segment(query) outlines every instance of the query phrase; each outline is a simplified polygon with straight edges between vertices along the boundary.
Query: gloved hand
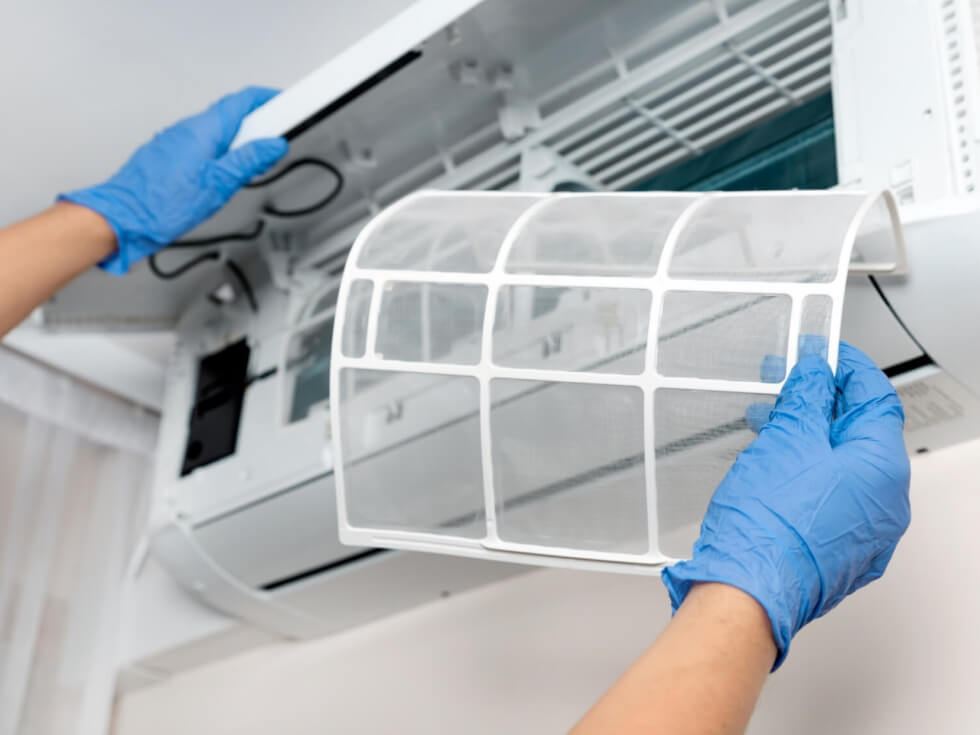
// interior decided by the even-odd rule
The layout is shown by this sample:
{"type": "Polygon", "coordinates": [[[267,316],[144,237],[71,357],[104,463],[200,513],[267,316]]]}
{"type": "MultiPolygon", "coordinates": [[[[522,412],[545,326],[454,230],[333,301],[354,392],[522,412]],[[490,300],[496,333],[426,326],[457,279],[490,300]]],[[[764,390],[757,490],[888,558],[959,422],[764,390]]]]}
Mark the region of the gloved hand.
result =
{"type": "Polygon", "coordinates": [[[272,167],[289,149],[284,138],[259,139],[230,152],[229,147],[244,117],[277,94],[275,90],[251,87],[221,99],[204,112],[175,124],[138,149],[118,173],[101,185],[60,195],[58,200],[66,200],[90,208],[103,216],[115,232],[118,245],[117,251],[99,266],[117,275],[127,272],[130,264],[159,250],[214,214],[248,181],[272,167]]]}
{"type": "Polygon", "coordinates": [[[756,599],[767,611],[779,653],[773,670],[783,662],[792,638],[804,625],[835,607],[844,597],[882,575],[910,519],[909,490],[910,466],[902,435],[904,414],[899,398],[884,374],[860,351],[842,342],[836,379],[821,356],[803,355],[785,384],[769,420],[756,439],[739,457],[716,491],[710,503],[691,560],[678,563],[662,572],[675,611],[695,582],[720,582],[739,588],[756,599]]]}

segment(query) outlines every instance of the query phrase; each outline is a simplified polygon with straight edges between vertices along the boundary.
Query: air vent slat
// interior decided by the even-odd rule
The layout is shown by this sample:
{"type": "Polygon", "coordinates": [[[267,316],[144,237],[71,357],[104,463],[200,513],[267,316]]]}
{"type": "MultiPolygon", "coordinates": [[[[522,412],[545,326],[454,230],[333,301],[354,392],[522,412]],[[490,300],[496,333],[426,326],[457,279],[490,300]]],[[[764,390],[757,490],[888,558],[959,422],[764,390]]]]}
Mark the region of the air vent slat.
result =
{"type": "MultiPolygon", "coordinates": [[[[752,111],[752,106],[774,95],[779,95],[779,91],[757,76],[751,76],[736,84],[721,88],[718,94],[707,98],[685,110],[682,117],[666,120],[670,125],[678,130],[686,137],[704,147],[699,137],[713,125],[744,111],[749,115],[752,111]]],[[[642,148],[641,152],[623,158],[624,145],[608,148],[587,163],[581,163],[589,172],[603,180],[616,177],[624,169],[644,157],[648,157],[675,146],[673,141],[654,142],[659,135],[658,131],[648,131],[635,135],[628,145],[634,148],[642,148]],[[606,167],[607,162],[613,162],[611,166],[606,167]]],[[[795,92],[795,86],[805,84],[809,76],[829,67],[829,58],[817,55],[817,59],[789,75],[779,78],[784,86],[795,92]]],[[[795,59],[788,58],[771,68],[770,74],[778,75],[781,68],[795,63],[795,59]]],[[[829,40],[820,39],[815,46],[829,45],[829,40]]],[[[783,106],[789,106],[792,102],[782,97],[783,106]]],[[[813,56],[808,48],[799,55],[813,56]]]]}
{"type": "MultiPolygon", "coordinates": [[[[786,100],[777,99],[769,103],[756,108],[749,114],[742,118],[698,139],[698,142],[706,148],[722,141],[786,108],[786,100]]],[[[648,179],[657,173],[679,162],[688,156],[685,152],[682,156],[675,154],[650,163],[618,177],[603,182],[612,190],[628,189],[648,179]]],[[[831,80],[828,63],[828,72],[806,85],[795,90],[800,99],[804,101],[828,90],[831,80]]]]}

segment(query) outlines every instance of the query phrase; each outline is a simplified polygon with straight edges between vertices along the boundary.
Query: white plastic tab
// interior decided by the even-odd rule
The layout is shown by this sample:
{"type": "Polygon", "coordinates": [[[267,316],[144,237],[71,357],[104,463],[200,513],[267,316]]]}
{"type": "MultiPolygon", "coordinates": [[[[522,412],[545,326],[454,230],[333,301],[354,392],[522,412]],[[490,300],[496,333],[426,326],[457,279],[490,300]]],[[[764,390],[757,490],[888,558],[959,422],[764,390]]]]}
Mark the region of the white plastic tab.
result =
{"type": "Polygon", "coordinates": [[[484,192],[419,192],[383,211],[362,231],[349,257],[338,300],[330,389],[340,536],[344,543],[441,552],[550,565],[649,572],[689,552],[709,498],[736,456],[755,437],[800,350],[819,350],[835,366],[845,282],[851,262],[867,272],[892,272],[904,266],[904,247],[892,195],[834,191],[699,194],[667,193],[533,195],[484,192]]]}

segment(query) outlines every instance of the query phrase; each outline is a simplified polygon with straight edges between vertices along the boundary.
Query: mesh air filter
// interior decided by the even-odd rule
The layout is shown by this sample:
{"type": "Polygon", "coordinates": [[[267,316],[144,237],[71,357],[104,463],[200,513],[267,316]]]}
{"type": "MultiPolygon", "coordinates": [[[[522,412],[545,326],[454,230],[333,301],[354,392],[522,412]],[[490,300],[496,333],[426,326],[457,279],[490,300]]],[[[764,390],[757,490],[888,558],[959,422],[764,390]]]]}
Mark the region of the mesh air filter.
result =
{"type": "Polygon", "coordinates": [[[835,365],[845,281],[849,271],[892,272],[904,264],[904,249],[891,195],[835,191],[703,194],[666,193],[535,195],[474,192],[419,192],[388,208],[363,230],[351,253],[339,297],[331,371],[333,450],[342,541],[361,546],[375,545],[571,566],[648,570],[688,554],[710,496],[736,456],[760,428],[802,346],[819,349],[835,365]]]}

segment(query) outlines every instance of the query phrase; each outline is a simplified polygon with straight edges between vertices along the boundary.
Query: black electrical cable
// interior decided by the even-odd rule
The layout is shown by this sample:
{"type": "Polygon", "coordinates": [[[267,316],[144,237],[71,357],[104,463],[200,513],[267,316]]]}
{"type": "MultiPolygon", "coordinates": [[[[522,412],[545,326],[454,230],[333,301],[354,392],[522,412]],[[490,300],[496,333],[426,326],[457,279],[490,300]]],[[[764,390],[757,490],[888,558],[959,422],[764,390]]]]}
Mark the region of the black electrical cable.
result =
{"type": "Polygon", "coordinates": [[[280,209],[271,204],[266,204],[263,208],[263,213],[282,218],[291,218],[305,216],[324,208],[334,201],[341,193],[345,184],[345,179],[342,173],[337,167],[325,160],[308,157],[293,161],[281,171],[268,177],[247,184],[245,188],[261,188],[269,185],[279,180],[298,168],[312,166],[329,172],[336,179],[336,185],[328,194],[319,201],[305,207],[290,210],[280,209]]]}
{"type": "Polygon", "coordinates": [[[278,367],[272,367],[263,372],[248,378],[246,381],[246,387],[248,387],[254,383],[267,379],[276,375],[278,371],[278,367]]]}
{"type": "MultiPolygon", "coordinates": [[[[263,205],[262,213],[281,218],[295,218],[312,214],[330,205],[343,191],[346,181],[344,175],[336,166],[322,159],[307,157],[292,162],[281,171],[265,178],[246,184],[244,188],[254,189],[264,187],[276,182],[298,168],[313,166],[329,172],[336,180],[334,188],[322,199],[308,206],[295,209],[281,209],[271,204],[263,205]]],[[[249,232],[223,234],[209,237],[179,240],[168,245],[169,248],[186,248],[212,246],[228,242],[247,242],[258,238],[264,232],[265,222],[261,218],[249,232]]]]}
{"type": "Polygon", "coordinates": [[[187,261],[174,269],[169,271],[165,271],[159,267],[157,260],[158,253],[152,254],[148,259],[148,264],[151,271],[156,277],[165,280],[172,280],[178,278],[199,265],[210,260],[217,260],[221,257],[218,252],[212,251],[187,261]]]}
{"type": "MultiPolygon", "coordinates": [[[[157,262],[157,254],[151,255],[148,260],[150,270],[159,278],[165,280],[172,280],[177,278],[201,264],[210,261],[220,260],[219,252],[213,251],[201,255],[186,262],[171,271],[166,271],[160,268],[157,262]]],[[[242,269],[235,261],[228,259],[223,263],[238,283],[241,290],[248,301],[253,312],[258,314],[259,308],[255,294],[250,282],[242,269]]],[[[210,301],[216,305],[223,306],[224,302],[212,293],[208,297],[210,301]]]]}
{"type": "MultiPolygon", "coordinates": [[[[336,180],[334,188],[322,199],[308,206],[295,209],[280,209],[271,204],[263,205],[262,213],[281,218],[294,218],[306,216],[327,207],[341,194],[345,185],[345,179],[341,171],[331,163],[317,158],[307,157],[292,162],[282,170],[270,176],[247,184],[244,188],[262,188],[280,180],[298,168],[312,166],[329,172],[336,180]]],[[[225,234],[209,237],[179,240],[170,244],[168,248],[192,248],[213,246],[229,242],[247,242],[257,239],[265,230],[265,221],[260,218],[250,232],[225,234]]],[[[205,262],[221,260],[218,251],[211,251],[189,260],[170,271],[162,270],[157,260],[158,252],[148,258],[148,266],[153,275],[162,280],[174,280],[205,262]]],[[[224,265],[237,282],[254,314],[260,311],[253,287],[241,267],[234,260],[226,259],[224,265]]],[[[223,305],[222,301],[213,294],[209,294],[208,299],[216,305],[223,305]]]]}
{"type": "MultiPolygon", "coordinates": [[[[262,212],[273,217],[287,218],[304,217],[328,206],[343,192],[345,182],[343,173],[331,163],[317,158],[300,158],[276,173],[245,185],[246,189],[258,189],[274,183],[299,168],[311,166],[328,171],[336,180],[336,184],[329,194],[311,205],[297,209],[281,209],[271,204],[262,206],[262,212]]],[[[199,248],[230,242],[249,242],[258,238],[265,229],[265,220],[259,219],[250,232],[235,232],[227,234],[181,240],[169,244],[170,248],[199,248]]],[[[160,280],[172,281],[208,261],[221,259],[221,255],[215,250],[193,258],[169,271],[163,269],[157,261],[158,252],[148,258],[149,271],[160,280]]],[[[224,264],[234,278],[255,314],[259,314],[259,303],[251,283],[236,261],[225,259],[224,264]]],[[[207,296],[211,303],[219,306],[224,303],[212,293],[207,296]]]]}
{"type": "Polygon", "coordinates": [[[253,312],[257,314],[259,311],[257,300],[251,284],[240,267],[232,259],[227,259],[224,264],[236,279],[247,299],[253,312]]]}
{"type": "Polygon", "coordinates": [[[240,242],[245,242],[253,240],[259,237],[264,230],[265,224],[264,220],[259,220],[253,230],[247,233],[241,233],[225,234],[212,237],[180,240],[169,244],[167,247],[172,248],[192,248],[201,247],[235,241],[240,242]]]}

